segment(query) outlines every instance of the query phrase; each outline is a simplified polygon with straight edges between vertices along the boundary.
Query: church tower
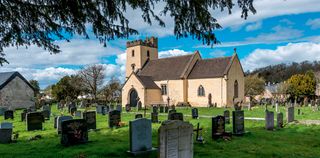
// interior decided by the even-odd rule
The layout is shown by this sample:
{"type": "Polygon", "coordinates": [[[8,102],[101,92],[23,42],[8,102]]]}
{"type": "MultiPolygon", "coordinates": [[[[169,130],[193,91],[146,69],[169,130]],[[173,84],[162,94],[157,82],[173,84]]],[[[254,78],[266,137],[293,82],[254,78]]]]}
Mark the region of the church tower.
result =
{"type": "Polygon", "coordinates": [[[150,60],[154,60],[158,59],[158,38],[152,37],[148,38],[148,37],[144,40],[139,40],[131,41],[127,42],[126,47],[126,79],[128,79],[128,78],[133,71],[136,72],[143,67],[143,66],[148,59],[150,60]]]}

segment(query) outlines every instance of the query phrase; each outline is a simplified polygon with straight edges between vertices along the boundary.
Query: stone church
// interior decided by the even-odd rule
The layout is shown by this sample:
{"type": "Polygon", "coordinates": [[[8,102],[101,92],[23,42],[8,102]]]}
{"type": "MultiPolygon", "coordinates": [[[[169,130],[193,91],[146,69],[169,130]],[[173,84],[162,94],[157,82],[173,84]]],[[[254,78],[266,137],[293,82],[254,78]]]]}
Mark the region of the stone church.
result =
{"type": "Polygon", "coordinates": [[[244,98],[244,73],[238,57],[236,53],[231,56],[218,58],[206,59],[202,59],[200,53],[197,51],[189,55],[177,56],[165,58],[158,58],[158,39],[153,37],[143,40],[139,40],[127,42],[126,47],[126,80],[122,89],[122,105],[130,104],[130,106],[135,107],[139,101],[144,105],[149,106],[155,104],[163,104],[178,105],[185,104],[197,107],[205,107],[211,105],[221,107],[232,106],[234,102],[241,102],[244,98]]]}

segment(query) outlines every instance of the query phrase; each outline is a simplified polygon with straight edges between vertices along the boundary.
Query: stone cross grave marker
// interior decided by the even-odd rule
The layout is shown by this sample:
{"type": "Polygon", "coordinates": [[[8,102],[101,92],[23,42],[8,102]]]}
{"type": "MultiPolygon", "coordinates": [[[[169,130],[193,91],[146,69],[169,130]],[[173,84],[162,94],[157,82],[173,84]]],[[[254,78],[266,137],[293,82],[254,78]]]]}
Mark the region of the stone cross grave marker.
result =
{"type": "Polygon", "coordinates": [[[64,121],[71,120],[74,118],[71,116],[59,116],[57,119],[57,133],[60,134],[61,134],[62,122],[64,121]]]}
{"type": "Polygon", "coordinates": [[[136,155],[152,151],[153,150],[155,150],[152,147],[152,128],[151,121],[148,119],[144,118],[140,118],[129,122],[129,127],[130,145],[130,149],[128,152],[133,154],[136,155]]]}
{"type": "Polygon", "coordinates": [[[151,113],[151,122],[154,123],[158,123],[159,122],[158,117],[158,113],[151,113]]]}
{"type": "Polygon", "coordinates": [[[142,118],[143,118],[143,115],[141,114],[136,114],[135,117],[135,119],[142,118]]]}
{"type": "Polygon", "coordinates": [[[289,123],[294,121],[294,107],[288,107],[286,112],[287,122],[289,123]]]}
{"type": "Polygon", "coordinates": [[[222,137],[225,133],[225,117],[220,115],[219,115],[215,117],[212,117],[212,139],[218,139],[222,137]]]}
{"type": "Polygon", "coordinates": [[[283,117],[283,113],[279,112],[278,114],[277,112],[277,128],[279,129],[284,127],[283,117]]]}
{"type": "Polygon", "coordinates": [[[243,135],[245,133],[244,118],[244,111],[240,110],[236,110],[238,111],[234,111],[232,112],[233,128],[233,134],[238,135],[243,135]]]}
{"type": "Polygon", "coordinates": [[[110,129],[111,128],[115,127],[119,127],[120,126],[121,118],[121,112],[117,110],[113,110],[109,112],[109,122],[108,120],[109,124],[110,129]]]}
{"type": "Polygon", "coordinates": [[[183,113],[179,113],[175,112],[177,113],[171,113],[169,117],[169,120],[179,120],[183,121],[184,120],[183,117],[183,113]]]}
{"type": "Polygon", "coordinates": [[[267,110],[265,113],[265,128],[268,130],[273,130],[274,128],[274,112],[270,111],[267,110]]]}
{"type": "Polygon", "coordinates": [[[193,119],[197,119],[198,117],[198,109],[196,108],[192,108],[192,117],[193,119]]]}
{"type": "Polygon", "coordinates": [[[96,129],[96,112],[94,111],[85,111],[87,112],[83,112],[83,119],[86,120],[88,130],[92,129],[96,129]]]}
{"type": "Polygon", "coordinates": [[[88,131],[86,121],[83,119],[76,119],[72,120],[66,120],[62,122],[61,143],[62,145],[67,146],[71,145],[80,144],[88,142],[88,131]]]}
{"type": "Polygon", "coordinates": [[[5,120],[10,119],[14,119],[14,111],[12,110],[6,110],[4,113],[4,118],[5,120]]]}
{"type": "Polygon", "coordinates": [[[40,130],[44,129],[43,128],[42,123],[44,122],[44,118],[42,113],[40,112],[30,112],[32,113],[27,113],[26,119],[27,131],[40,130]]]}
{"type": "Polygon", "coordinates": [[[226,124],[230,124],[230,111],[229,110],[225,110],[224,112],[225,122],[226,124]]]}
{"type": "Polygon", "coordinates": [[[5,143],[10,143],[12,140],[13,127],[12,123],[4,122],[0,124],[0,143],[7,144],[5,143]]]}
{"type": "Polygon", "coordinates": [[[159,129],[158,130],[158,137],[159,135],[158,142],[159,151],[158,156],[160,158],[193,158],[193,127],[190,123],[177,120],[170,120],[163,122],[159,129]]]}
{"type": "Polygon", "coordinates": [[[199,143],[204,143],[204,140],[202,136],[202,132],[203,128],[200,128],[200,123],[197,123],[197,129],[194,129],[194,132],[196,132],[196,141],[199,143]]]}

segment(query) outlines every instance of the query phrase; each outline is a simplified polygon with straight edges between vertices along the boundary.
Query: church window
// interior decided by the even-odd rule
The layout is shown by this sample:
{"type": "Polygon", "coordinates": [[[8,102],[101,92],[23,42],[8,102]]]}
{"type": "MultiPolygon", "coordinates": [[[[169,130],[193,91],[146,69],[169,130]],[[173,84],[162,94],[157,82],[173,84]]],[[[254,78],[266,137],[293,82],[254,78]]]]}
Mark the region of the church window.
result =
{"type": "Polygon", "coordinates": [[[135,69],[135,64],[131,64],[132,71],[136,70],[135,69]]]}
{"type": "Polygon", "coordinates": [[[205,96],[205,91],[203,86],[201,84],[198,88],[198,96],[205,96]]]}
{"type": "Polygon", "coordinates": [[[234,98],[237,98],[238,96],[238,84],[237,79],[234,83],[234,98]]]}
{"type": "Polygon", "coordinates": [[[148,59],[150,57],[150,53],[148,49],[147,54],[148,59]]]}
{"type": "Polygon", "coordinates": [[[163,95],[167,95],[167,85],[166,84],[162,84],[161,87],[161,94],[163,95]]]}
{"type": "Polygon", "coordinates": [[[133,49],[132,51],[132,57],[134,57],[134,53],[135,53],[133,49]]]}

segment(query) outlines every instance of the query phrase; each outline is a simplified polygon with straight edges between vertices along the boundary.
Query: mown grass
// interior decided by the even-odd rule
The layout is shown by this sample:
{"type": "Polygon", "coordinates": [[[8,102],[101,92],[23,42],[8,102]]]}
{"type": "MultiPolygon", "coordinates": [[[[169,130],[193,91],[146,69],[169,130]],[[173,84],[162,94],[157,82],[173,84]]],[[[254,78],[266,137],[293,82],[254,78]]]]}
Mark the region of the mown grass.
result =
{"type": "MultiPolygon", "coordinates": [[[[264,157],[268,158],[273,157],[313,157],[315,158],[320,157],[320,126],[308,126],[296,124],[291,124],[280,130],[272,131],[266,131],[264,128],[264,121],[256,121],[246,120],[245,125],[246,129],[249,133],[241,137],[232,137],[232,141],[227,141],[221,140],[215,141],[211,139],[211,118],[202,118],[195,120],[190,117],[185,116],[184,119],[195,126],[199,122],[204,129],[203,134],[206,144],[194,144],[194,157],[199,158],[226,157],[264,157]]],[[[90,142],[86,144],[64,147],[60,143],[60,139],[56,131],[53,127],[53,117],[44,123],[44,130],[27,132],[25,122],[20,122],[20,115],[21,111],[15,111],[15,120],[5,120],[14,124],[14,132],[19,132],[19,137],[17,143],[5,144],[0,144],[0,158],[14,158],[18,157],[25,158],[64,158],[83,157],[87,158],[112,157],[131,157],[126,152],[129,148],[129,130],[128,126],[117,129],[109,129],[107,122],[107,115],[97,115],[97,125],[98,131],[89,131],[89,138],[90,142]],[[29,138],[38,134],[42,136],[42,140],[28,141],[29,138]]],[[[320,118],[319,112],[312,112],[306,108],[302,108],[304,115],[295,116],[298,119],[315,119],[320,118]]],[[[264,118],[264,108],[255,108],[251,111],[245,110],[245,116],[264,118]]],[[[222,114],[224,109],[217,109],[199,108],[199,115],[215,115],[222,114]]],[[[134,113],[122,112],[122,121],[128,124],[129,121],[134,119],[134,113]]],[[[157,148],[157,130],[161,124],[152,124],[153,130],[153,146],[157,148]]],[[[191,108],[177,108],[178,112],[191,115],[191,108]]],[[[144,155],[140,157],[157,157],[157,153],[155,152],[150,155],[144,155]]],[[[56,114],[60,113],[52,105],[52,114],[56,114]]],[[[232,125],[230,124],[226,126],[226,131],[232,131],[232,125]]],[[[159,115],[159,120],[166,120],[167,117],[159,115]]],[[[4,121],[2,116],[0,122],[4,121]]],[[[146,116],[150,119],[150,114],[146,116]]],[[[285,113],[284,108],[282,108],[283,112],[285,113]]]]}

